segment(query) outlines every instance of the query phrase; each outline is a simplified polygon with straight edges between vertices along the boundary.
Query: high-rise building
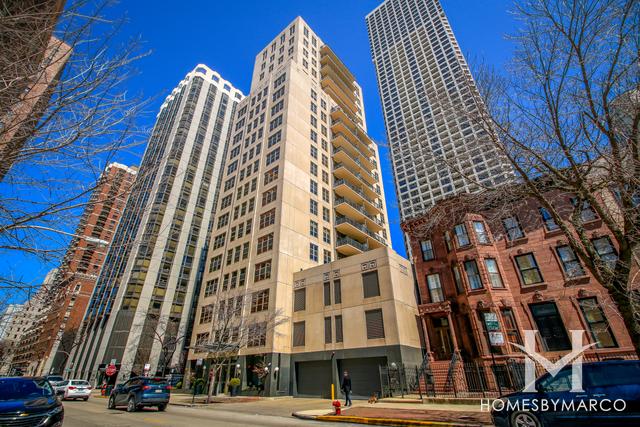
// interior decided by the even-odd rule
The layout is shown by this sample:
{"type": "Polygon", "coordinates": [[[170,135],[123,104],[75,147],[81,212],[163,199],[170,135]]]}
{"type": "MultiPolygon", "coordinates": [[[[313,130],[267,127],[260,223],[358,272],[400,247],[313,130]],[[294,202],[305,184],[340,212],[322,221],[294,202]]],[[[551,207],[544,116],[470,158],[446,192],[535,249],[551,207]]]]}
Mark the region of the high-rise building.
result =
{"type": "Polygon", "coordinates": [[[77,334],[107,250],[107,246],[113,236],[138,170],[118,163],[110,163],[101,176],[83,213],[73,239],[62,262],[55,279],[51,286],[51,300],[35,346],[34,359],[38,363],[37,374],[62,373],[70,353],[77,344],[77,334]]]}
{"type": "Polygon", "coordinates": [[[244,95],[216,72],[203,65],[197,65],[172,92],[162,105],[144,155],[136,181],[111,244],[88,306],[80,332],[83,340],[71,354],[73,376],[102,381],[106,364],[116,363],[119,378],[148,370],[153,374],[176,364],[180,357],[194,295],[200,250],[205,246],[212,216],[215,209],[219,176],[224,158],[230,125],[237,104],[244,95]]]}
{"type": "Polygon", "coordinates": [[[484,186],[495,186],[510,179],[514,175],[511,167],[489,139],[485,127],[478,118],[485,117],[486,112],[466,62],[442,8],[438,0],[386,0],[366,16],[372,56],[377,75],[388,140],[390,147],[397,195],[402,222],[425,212],[438,200],[458,193],[475,191],[484,186]]]}
{"type": "Polygon", "coordinates": [[[250,94],[239,105],[228,150],[219,205],[211,234],[207,264],[195,319],[187,369],[199,378],[217,356],[210,349],[223,348],[232,352],[231,370],[218,371],[217,384],[224,384],[225,376],[240,375],[243,388],[265,389],[267,394],[326,395],[330,389],[325,383],[336,382],[339,366],[361,366],[362,393],[376,388],[378,363],[394,360],[422,360],[415,317],[417,313],[407,262],[390,250],[390,237],[377,146],[367,134],[362,92],[352,73],[299,16],[256,55],[250,94]],[[323,292],[341,296],[324,300],[317,298],[323,292]],[[221,328],[231,318],[237,318],[228,329],[221,328]],[[399,303],[405,290],[409,293],[406,303],[399,303]],[[251,324],[246,341],[241,332],[251,324]],[[399,324],[408,324],[404,332],[399,332],[399,324]],[[342,334],[342,318],[346,323],[342,334]]]}

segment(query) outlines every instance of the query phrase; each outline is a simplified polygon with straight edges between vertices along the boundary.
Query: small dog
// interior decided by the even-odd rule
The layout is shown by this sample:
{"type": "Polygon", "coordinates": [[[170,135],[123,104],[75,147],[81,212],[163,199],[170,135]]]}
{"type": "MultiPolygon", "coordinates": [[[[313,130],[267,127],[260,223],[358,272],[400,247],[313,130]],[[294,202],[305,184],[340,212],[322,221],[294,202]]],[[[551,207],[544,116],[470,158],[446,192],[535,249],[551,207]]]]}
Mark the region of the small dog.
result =
{"type": "Polygon", "coordinates": [[[378,399],[376,395],[374,394],[368,399],[368,403],[370,404],[374,404],[377,403],[378,399]]]}

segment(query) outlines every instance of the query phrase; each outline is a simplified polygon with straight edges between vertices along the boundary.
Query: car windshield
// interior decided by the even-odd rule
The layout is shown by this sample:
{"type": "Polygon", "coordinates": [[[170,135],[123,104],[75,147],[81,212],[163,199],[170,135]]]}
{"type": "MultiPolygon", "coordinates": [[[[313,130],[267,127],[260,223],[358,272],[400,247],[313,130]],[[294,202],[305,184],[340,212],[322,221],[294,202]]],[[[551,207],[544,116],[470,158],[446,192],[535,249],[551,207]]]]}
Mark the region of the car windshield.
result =
{"type": "Polygon", "coordinates": [[[167,382],[165,379],[161,378],[148,378],[144,380],[146,384],[151,385],[167,386],[167,382]]]}
{"type": "Polygon", "coordinates": [[[43,379],[24,379],[0,378],[0,401],[33,399],[41,397],[49,397],[53,395],[53,392],[49,383],[43,379]]]}
{"type": "Polygon", "coordinates": [[[88,386],[90,385],[89,382],[82,380],[72,380],[71,383],[71,385],[82,386],[88,386]]]}
{"type": "Polygon", "coordinates": [[[65,386],[69,384],[69,381],[67,380],[63,381],[61,381],[56,384],[56,385],[61,386],[65,386]]]}

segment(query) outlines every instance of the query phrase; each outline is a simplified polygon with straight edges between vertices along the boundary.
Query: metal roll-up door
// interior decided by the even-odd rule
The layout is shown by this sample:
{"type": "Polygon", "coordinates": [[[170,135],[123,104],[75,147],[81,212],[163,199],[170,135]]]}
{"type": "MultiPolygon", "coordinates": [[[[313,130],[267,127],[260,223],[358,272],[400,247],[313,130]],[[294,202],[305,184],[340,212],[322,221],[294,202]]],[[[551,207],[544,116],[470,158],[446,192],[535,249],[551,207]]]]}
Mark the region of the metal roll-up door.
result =
{"type": "Polygon", "coordinates": [[[303,396],[327,398],[331,398],[331,383],[332,379],[331,366],[331,360],[319,361],[297,362],[295,366],[296,372],[297,394],[303,396]]]}
{"type": "Polygon", "coordinates": [[[340,378],[342,378],[344,371],[348,371],[351,378],[352,386],[352,392],[353,396],[362,397],[370,397],[375,393],[379,393],[381,389],[380,379],[379,366],[387,364],[387,357],[372,357],[370,358],[360,358],[344,359],[340,360],[340,378]]]}

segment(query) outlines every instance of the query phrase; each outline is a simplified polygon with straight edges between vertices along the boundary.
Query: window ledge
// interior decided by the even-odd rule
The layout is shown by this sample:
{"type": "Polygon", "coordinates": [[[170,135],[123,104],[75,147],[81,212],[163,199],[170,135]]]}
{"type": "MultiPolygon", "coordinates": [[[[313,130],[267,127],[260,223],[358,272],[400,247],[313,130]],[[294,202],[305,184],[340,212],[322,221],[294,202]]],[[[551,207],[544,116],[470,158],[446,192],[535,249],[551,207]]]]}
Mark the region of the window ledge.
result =
{"type": "Polygon", "coordinates": [[[526,236],[513,240],[507,240],[507,242],[506,246],[509,248],[519,245],[524,244],[528,242],[528,237],[526,236]]]}
{"type": "Polygon", "coordinates": [[[600,218],[596,218],[596,219],[586,222],[582,224],[585,229],[589,229],[590,230],[594,229],[599,228],[602,226],[602,221],[600,218]]]}
{"type": "Polygon", "coordinates": [[[565,281],[564,286],[567,287],[579,285],[588,283],[590,281],[590,277],[587,275],[581,275],[583,276],[569,277],[565,277],[565,281]]]}
{"type": "Polygon", "coordinates": [[[540,290],[548,287],[548,285],[545,281],[541,283],[534,284],[528,285],[523,285],[521,286],[521,290],[526,292],[540,290]]]}
{"type": "Polygon", "coordinates": [[[544,234],[544,238],[546,239],[561,235],[565,234],[564,233],[562,229],[559,228],[549,231],[545,229],[544,234]]]}
{"type": "Polygon", "coordinates": [[[467,295],[473,295],[482,294],[487,292],[487,289],[484,287],[482,288],[470,290],[467,293],[467,295]]]}

